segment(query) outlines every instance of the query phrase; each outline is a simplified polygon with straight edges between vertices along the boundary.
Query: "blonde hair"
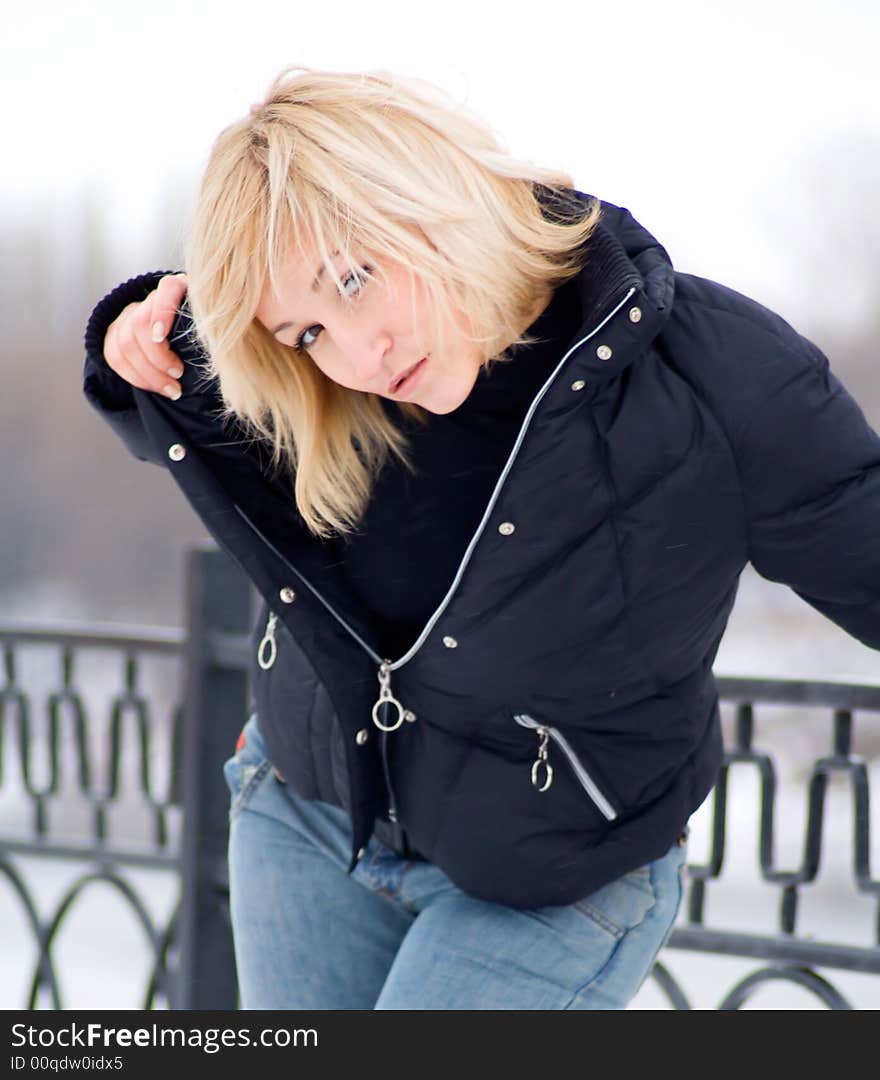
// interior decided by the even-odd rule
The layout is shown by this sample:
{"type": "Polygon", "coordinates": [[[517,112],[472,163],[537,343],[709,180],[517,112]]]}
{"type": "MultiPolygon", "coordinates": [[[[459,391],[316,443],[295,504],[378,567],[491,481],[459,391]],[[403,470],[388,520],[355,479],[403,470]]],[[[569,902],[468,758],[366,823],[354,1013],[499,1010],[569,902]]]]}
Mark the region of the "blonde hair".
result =
{"type": "MultiPolygon", "coordinates": [[[[282,260],[308,240],[338,289],[364,257],[401,263],[426,289],[439,335],[444,319],[457,309],[487,364],[511,346],[529,340],[521,334],[538,297],[575,275],[584,263],[584,245],[599,217],[599,203],[578,201],[575,214],[548,211],[546,196],[572,187],[569,177],[510,159],[484,125],[428,85],[383,73],[331,73],[296,66],[281,71],[261,104],[222,132],[214,144],[200,186],[187,245],[188,295],[196,332],[206,351],[205,375],[217,378],[227,419],[234,418],[251,437],[271,442],[273,464],[290,468],[297,509],[310,531],[321,536],[353,531],[366,506],[373,481],[391,454],[406,463],[406,438],[375,395],[350,390],[331,381],[306,356],[278,342],[254,317],[267,279],[274,287],[282,260]]],[[[400,403],[401,412],[416,421],[425,417],[417,406],[400,403]]]]}

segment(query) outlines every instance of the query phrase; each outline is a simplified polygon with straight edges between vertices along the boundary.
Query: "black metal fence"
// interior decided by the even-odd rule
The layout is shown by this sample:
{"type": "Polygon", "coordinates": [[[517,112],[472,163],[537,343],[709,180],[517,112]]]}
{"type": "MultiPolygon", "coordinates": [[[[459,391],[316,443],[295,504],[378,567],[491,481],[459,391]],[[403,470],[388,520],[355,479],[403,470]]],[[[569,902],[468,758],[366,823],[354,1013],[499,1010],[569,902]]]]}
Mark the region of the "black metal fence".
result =
{"type": "MultiPolygon", "coordinates": [[[[18,922],[0,914],[0,947],[8,957],[25,957],[21,1000],[3,1002],[4,1008],[61,1008],[84,1004],[65,995],[57,953],[83,896],[100,887],[128,907],[139,943],[121,945],[123,962],[146,958],[139,1008],[230,1009],[238,1007],[229,921],[226,862],[227,794],[221,771],[247,713],[247,637],[255,599],[246,580],[219,551],[208,547],[187,554],[187,618],[184,632],[138,632],[0,624],[4,676],[0,691],[0,883],[0,911],[15,911],[18,922]],[[45,890],[41,870],[53,861],[71,868],[61,889],[45,890]],[[172,901],[160,911],[139,873],[162,877],[172,901]]],[[[827,1008],[855,1006],[834,982],[836,971],[880,975],[880,881],[871,876],[871,769],[880,762],[880,687],[823,682],[719,678],[727,750],[721,778],[704,809],[701,861],[692,835],[685,896],[677,925],[653,973],[653,984],[671,1008],[692,1007],[674,968],[681,951],[747,960],[749,970],[714,992],[718,1008],[740,1008],[769,983],[795,984],[827,1008]],[[733,852],[754,851],[755,886],[749,892],[771,916],[764,928],[735,926],[735,906],[712,916],[713,901],[726,895],[725,869],[733,852]],[[801,924],[802,900],[810,895],[830,854],[847,856],[846,903],[835,906],[819,932],[801,924]],[[753,776],[753,789],[745,800],[730,793],[745,773],[753,776]],[[871,911],[859,929],[850,913],[854,903],[871,911]],[[803,806],[792,814],[790,791],[803,791],[803,806]],[[841,786],[850,810],[841,825],[841,786]],[[837,812],[829,813],[831,788],[836,788],[837,812]]],[[[102,1005],[119,1003],[110,986],[102,1005]]]]}
{"type": "MultiPolygon", "coordinates": [[[[232,752],[247,711],[247,638],[253,601],[247,581],[216,548],[204,548],[187,553],[186,626],[184,632],[132,632],[124,628],[94,630],[0,624],[5,679],[0,690],[0,880],[5,878],[24,915],[24,928],[36,948],[24,1000],[5,1007],[64,1009],[72,1004],[63,993],[56,955],[61,937],[82,896],[100,886],[112,890],[128,905],[140,932],[138,956],[148,955],[147,974],[137,1005],[142,1008],[231,1009],[238,1005],[228,912],[226,863],[227,794],[220,767],[232,752]],[[133,879],[136,870],[151,870],[174,882],[172,909],[159,916],[147,896],[156,889],[139,887],[133,879]],[[40,901],[40,872],[47,858],[66,861],[74,870],[60,897],[40,901]],[[70,820],[81,807],[77,831],[71,837],[70,820]]],[[[21,940],[3,942],[7,981],[11,976],[10,952],[22,953],[21,940]]],[[[103,1004],[117,1004],[113,986],[108,986],[103,1004]]],[[[120,971],[130,958],[120,956],[120,971]]]]}

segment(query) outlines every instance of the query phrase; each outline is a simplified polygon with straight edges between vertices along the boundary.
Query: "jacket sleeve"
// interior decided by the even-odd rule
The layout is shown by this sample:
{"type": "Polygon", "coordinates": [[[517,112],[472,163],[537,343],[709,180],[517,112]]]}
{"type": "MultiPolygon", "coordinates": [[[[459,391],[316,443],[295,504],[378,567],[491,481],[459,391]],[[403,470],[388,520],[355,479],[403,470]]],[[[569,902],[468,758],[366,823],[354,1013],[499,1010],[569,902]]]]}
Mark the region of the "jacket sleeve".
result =
{"type": "MultiPolygon", "coordinates": [[[[134,277],[115,288],[99,302],[90,316],[85,333],[84,393],[89,403],[109,425],[136,458],[162,465],[163,461],[153,450],[147,437],[135,401],[133,387],[113,371],[106,362],[103,353],[105,335],[110,325],[129,303],[142,301],[155,288],[162,277],[179,271],[156,271],[134,277]]],[[[180,333],[177,319],[169,337],[169,344],[174,344],[175,330],[180,333]]]]}
{"type": "Polygon", "coordinates": [[[738,465],[748,525],[749,558],[756,570],[767,579],[788,585],[803,599],[862,643],[880,650],[880,440],[855,401],[831,370],[824,353],[772,312],[749,300],[754,316],[713,311],[718,350],[726,355],[727,377],[721,411],[738,465]]]}

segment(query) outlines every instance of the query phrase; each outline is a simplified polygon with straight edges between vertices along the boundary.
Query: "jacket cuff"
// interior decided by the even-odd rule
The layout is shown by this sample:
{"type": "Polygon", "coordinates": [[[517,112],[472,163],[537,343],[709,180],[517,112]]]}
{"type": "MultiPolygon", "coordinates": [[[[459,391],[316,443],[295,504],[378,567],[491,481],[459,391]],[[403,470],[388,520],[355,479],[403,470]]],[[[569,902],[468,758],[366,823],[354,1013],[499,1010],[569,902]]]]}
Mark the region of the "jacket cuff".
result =
{"type": "Polygon", "coordinates": [[[110,325],[129,303],[143,301],[155,288],[163,276],[182,272],[178,270],[166,270],[146,273],[132,278],[113,289],[95,307],[88,321],[84,338],[86,356],[84,374],[84,392],[91,405],[101,412],[120,412],[135,408],[131,385],[115,373],[107,364],[103,354],[105,336],[110,325]]]}

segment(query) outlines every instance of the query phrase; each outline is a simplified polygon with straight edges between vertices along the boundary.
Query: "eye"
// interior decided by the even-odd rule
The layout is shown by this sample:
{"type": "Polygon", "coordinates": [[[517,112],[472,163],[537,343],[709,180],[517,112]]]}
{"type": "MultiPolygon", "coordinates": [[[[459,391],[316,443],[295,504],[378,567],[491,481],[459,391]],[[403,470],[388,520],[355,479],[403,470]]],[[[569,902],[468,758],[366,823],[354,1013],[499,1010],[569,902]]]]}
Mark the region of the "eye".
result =
{"type": "Polygon", "coordinates": [[[319,324],[315,324],[306,328],[298,337],[294,347],[299,351],[306,351],[309,347],[313,345],[322,328],[319,324]]]}
{"type": "Polygon", "coordinates": [[[361,266],[354,271],[349,273],[342,280],[342,295],[348,298],[353,298],[359,294],[370,277],[372,272],[370,267],[366,266],[361,266]]]}
{"type": "MultiPolygon", "coordinates": [[[[353,299],[358,296],[371,276],[373,270],[368,266],[360,266],[354,271],[347,274],[341,281],[340,295],[347,299],[353,299]]],[[[313,346],[323,328],[320,324],[313,324],[305,329],[298,337],[294,345],[297,351],[304,352],[313,346]]]]}

